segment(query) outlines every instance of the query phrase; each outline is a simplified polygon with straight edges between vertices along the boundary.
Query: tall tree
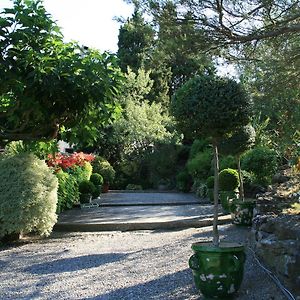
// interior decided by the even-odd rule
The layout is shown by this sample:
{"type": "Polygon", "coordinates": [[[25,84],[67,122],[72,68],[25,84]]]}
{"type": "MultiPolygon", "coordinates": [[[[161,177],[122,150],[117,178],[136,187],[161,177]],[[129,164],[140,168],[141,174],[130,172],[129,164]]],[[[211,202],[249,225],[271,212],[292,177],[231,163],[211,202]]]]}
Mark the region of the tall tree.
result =
{"type": "Polygon", "coordinates": [[[150,53],[153,46],[154,40],[154,31],[151,26],[147,24],[141,14],[136,6],[136,8],[131,18],[126,21],[121,27],[119,31],[118,46],[118,50],[117,55],[120,60],[120,65],[123,72],[127,72],[127,67],[130,67],[136,73],[140,68],[144,68],[148,61],[150,57],[150,53]]]}

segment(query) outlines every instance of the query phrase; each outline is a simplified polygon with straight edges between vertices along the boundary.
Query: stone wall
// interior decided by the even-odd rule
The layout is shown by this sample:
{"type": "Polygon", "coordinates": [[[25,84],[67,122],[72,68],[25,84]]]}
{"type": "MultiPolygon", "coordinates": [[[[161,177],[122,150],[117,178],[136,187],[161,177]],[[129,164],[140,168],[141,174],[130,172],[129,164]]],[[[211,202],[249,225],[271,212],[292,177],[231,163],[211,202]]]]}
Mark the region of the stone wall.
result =
{"type": "Polygon", "coordinates": [[[257,215],[254,219],[251,234],[252,245],[255,251],[266,267],[270,269],[291,292],[296,296],[300,296],[300,215],[284,215],[280,216],[270,215],[257,215]]]}

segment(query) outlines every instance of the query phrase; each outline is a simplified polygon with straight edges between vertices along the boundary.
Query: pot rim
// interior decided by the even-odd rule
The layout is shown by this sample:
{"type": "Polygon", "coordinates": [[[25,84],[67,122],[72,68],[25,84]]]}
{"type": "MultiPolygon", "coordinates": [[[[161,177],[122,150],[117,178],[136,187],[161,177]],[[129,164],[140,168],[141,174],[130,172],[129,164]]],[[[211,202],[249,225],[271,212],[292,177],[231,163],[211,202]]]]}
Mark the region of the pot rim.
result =
{"type": "Polygon", "coordinates": [[[211,243],[213,242],[196,242],[191,245],[192,250],[202,252],[222,253],[235,252],[243,252],[245,248],[243,244],[234,242],[220,242],[219,246],[215,246],[211,243]]]}

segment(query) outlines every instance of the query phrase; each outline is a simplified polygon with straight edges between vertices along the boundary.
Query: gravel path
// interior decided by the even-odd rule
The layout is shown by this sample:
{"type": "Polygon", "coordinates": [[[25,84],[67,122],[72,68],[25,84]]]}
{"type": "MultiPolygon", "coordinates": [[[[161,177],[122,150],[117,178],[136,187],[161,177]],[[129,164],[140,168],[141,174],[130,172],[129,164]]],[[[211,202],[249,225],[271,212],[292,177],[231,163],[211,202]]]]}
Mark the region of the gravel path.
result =
{"type": "MultiPolygon", "coordinates": [[[[50,238],[14,247],[0,249],[0,299],[76,299],[129,300],[156,299],[163,300],[167,299],[174,300],[203,299],[193,285],[191,272],[188,267],[187,261],[192,252],[190,247],[193,242],[205,239],[211,235],[212,226],[203,228],[161,232],[156,231],[114,232],[65,234],[61,233],[53,233],[50,238]]],[[[253,259],[252,254],[248,251],[243,284],[236,299],[247,300],[281,300],[285,299],[270,278],[261,270],[253,259]]],[[[219,227],[222,238],[233,241],[245,241],[249,230],[231,225],[224,225],[219,227]]]]}

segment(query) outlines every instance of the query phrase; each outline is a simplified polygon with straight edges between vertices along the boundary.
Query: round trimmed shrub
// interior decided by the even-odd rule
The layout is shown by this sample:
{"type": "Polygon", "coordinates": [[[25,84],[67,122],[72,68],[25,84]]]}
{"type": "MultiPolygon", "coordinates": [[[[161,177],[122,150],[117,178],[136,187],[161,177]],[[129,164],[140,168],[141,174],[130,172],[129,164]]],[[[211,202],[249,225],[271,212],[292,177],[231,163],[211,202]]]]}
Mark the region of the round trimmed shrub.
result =
{"type": "Polygon", "coordinates": [[[237,170],[228,168],[223,170],[219,173],[219,182],[220,190],[223,191],[232,191],[236,190],[239,186],[239,178],[237,170]]]}
{"type": "Polygon", "coordinates": [[[56,210],[57,198],[58,181],[56,177],[47,166],[45,162],[39,159],[35,156],[31,154],[20,154],[18,155],[6,158],[0,160],[0,237],[16,233],[28,233],[33,231],[41,235],[48,236],[51,232],[53,227],[57,220],[56,210]]]}
{"type": "Polygon", "coordinates": [[[90,176],[90,181],[95,185],[102,185],[103,183],[103,178],[100,174],[96,173],[92,173],[91,178],[90,176]]]}
{"type": "Polygon", "coordinates": [[[275,151],[267,147],[260,146],[255,148],[254,148],[245,153],[242,157],[242,169],[243,169],[254,174],[256,183],[264,185],[271,183],[272,177],[275,173],[277,169],[277,165],[278,163],[277,159],[277,155],[275,151]]]}
{"type": "Polygon", "coordinates": [[[79,192],[82,194],[92,194],[94,193],[96,189],[94,184],[90,181],[85,180],[81,182],[80,181],[79,188],[79,192]]]}
{"type": "Polygon", "coordinates": [[[114,169],[108,161],[101,157],[97,156],[92,163],[93,168],[94,172],[100,174],[103,178],[104,183],[110,183],[114,180],[115,176],[115,171],[114,169]]]}

